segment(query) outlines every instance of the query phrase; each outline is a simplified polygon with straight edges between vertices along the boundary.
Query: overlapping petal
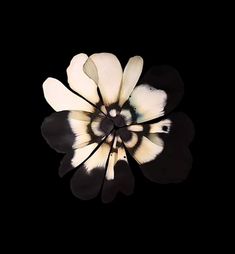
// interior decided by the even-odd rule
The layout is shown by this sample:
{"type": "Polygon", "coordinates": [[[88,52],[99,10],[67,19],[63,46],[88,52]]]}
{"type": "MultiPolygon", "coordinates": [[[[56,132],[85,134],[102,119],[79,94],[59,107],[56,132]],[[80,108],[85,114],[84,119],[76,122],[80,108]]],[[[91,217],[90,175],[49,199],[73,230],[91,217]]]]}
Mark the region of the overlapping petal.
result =
{"type": "Polygon", "coordinates": [[[84,68],[85,73],[93,80],[97,83],[105,106],[108,106],[118,102],[121,84],[122,78],[122,68],[120,63],[116,56],[112,54],[108,53],[100,53],[98,54],[94,54],[90,56],[88,61],[85,63],[84,68]]]}
{"type": "Polygon", "coordinates": [[[68,82],[71,88],[76,92],[81,95],[93,104],[98,105],[100,104],[100,97],[99,97],[96,83],[85,74],[83,70],[83,67],[88,58],[89,57],[85,54],[81,53],[73,57],[67,69],[68,82]]]}

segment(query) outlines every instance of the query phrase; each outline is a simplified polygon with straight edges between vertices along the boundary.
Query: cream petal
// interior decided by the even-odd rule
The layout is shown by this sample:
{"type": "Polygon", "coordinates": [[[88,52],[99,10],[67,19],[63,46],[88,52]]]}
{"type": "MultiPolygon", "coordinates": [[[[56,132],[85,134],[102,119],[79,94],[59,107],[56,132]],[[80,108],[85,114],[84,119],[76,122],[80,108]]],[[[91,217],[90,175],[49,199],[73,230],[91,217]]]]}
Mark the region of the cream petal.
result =
{"type": "Polygon", "coordinates": [[[141,164],[152,161],[161,153],[163,149],[163,145],[157,144],[151,141],[147,138],[143,136],[139,145],[133,154],[133,156],[138,163],[141,164]]]}
{"type": "Polygon", "coordinates": [[[124,70],[121,89],[120,91],[119,104],[121,106],[126,102],[134,88],[137,83],[142,72],[143,66],[143,61],[142,57],[138,56],[133,56],[135,57],[130,58],[124,70]]]}
{"type": "Polygon", "coordinates": [[[128,116],[130,117],[126,119],[126,122],[133,122],[140,123],[157,118],[163,115],[164,115],[164,108],[166,104],[167,99],[167,95],[164,90],[157,89],[153,87],[146,84],[142,84],[135,87],[135,88],[131,94],[131,96],[128,101],[129,102],[125,104],[123,110],[122,108],[121,114],[123,113],[122,112],[128,109],[133,109],[129,111],[132,113],[128,116]]]}
{"type": "Polygon", "coordinates": [[[43,84],[43,88],[44,96],[49,105],[56,111],[71,110],[80,110],[84,111],[93,112],[95,111],[95,109],[92,105],[82,98],[76,95],[66,88],[59,80],[52,78],[47,78],[43,84]]]}
{"type": "Polygon", "coordinates": [[[68,120],[70,127],[73,132],[75,136],[75,139],[73,145],[73,149],[76,149],[81,148],[91,143],[101,139],[103,137],[109,134],[113,127],[112,121],[107,118],[104,117],[101,113],[96,116],[98,117],[90,116],[90,121],[84,121],[84,112],[76,111],[71,111],[68,116],[68,120]]]}

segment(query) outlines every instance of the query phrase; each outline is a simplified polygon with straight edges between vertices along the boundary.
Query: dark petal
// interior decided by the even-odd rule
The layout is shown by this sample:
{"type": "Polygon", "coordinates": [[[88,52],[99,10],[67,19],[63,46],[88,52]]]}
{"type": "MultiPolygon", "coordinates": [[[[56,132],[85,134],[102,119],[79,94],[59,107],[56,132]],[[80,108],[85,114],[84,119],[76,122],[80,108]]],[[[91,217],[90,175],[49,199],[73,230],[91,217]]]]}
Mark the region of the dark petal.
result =
{"type": "Polygon", "coordinates": [[[75,139],[75,135],[72,131],[68,121],[68,117],[69,111],[59,111],[61,112],[56,112],[50,115],[49,117],[45,118],[42,124],[41,129],[42,134],[45,139],[50,146],[58,152],[64,153],[70,151],[75,139]]]}
{"type": "Polygon", "coordinates": [[[172,149],[166,146],[162,153],[153,161],[140,165],[142,171],[145,177],[152,181],[163,184],[168,183],[176,183],[181,182],[186,179],[190,171],[192,164],[192,157],[188,148],[186,147],[179,147],[176,149],[172,149]]]}
{"type": "Polygon", "coordinates": [[[74,150],[72,150],[66,154],[63,158],[60,163],[59,172],[59,176],[62,177],[67,173],[71,171],[74,167],[71,163],[71,161],[74,156],[74,150]]]}
{"type": "Polygon", "coordinates": [[[105,203],[111,202],[116,196],[118,192],[120,192],[126,195],[130,195],[133,193],[134,187],[134,178],[128,163],[126,153],[124,148],[122,144],[117,148],[117,150],[113,147],[110,157],[109,156],[109,161],[110,163],[111,155],[116,157],[114,162],[113,173],[113,177],[108,176],[108,172],[107,170],[106,175],[103,187],[102,194],[102,201],[105,203]]]}
{"type": "Polygon", "coordinates": [[[105,175],[106,163],[110,152],[112,140],[109,140],[110,134],[106,141],[102,143],[100,147],[80,166],[74,174],[71,180],[71,189],[73,194],[77,197],[81,199],[86,200],[91,199],[96,197],[100,191],[105,175]]]}
{"type": "Polygon", "coordinates": [[[154,124],[144,124],[144,130],[141,132],[135,132],[138,136],[138,140],[140,140],[137,145],[128,149],[128,150],[138,162],[143,173],[150,180],[160,183],[180,182],[186,178],[192,166],[192,158],[188,146],[194,135],[194,129],[191,120],[183,113],[173,113],[166,119],[154,124]]]}
{"type": "Polygon", "coordinates": [[[167,118],[160,121],[156,123],[150,124],[143,124],[144,128],[145,128],[144,133],[144,135],[148,135],[148,133],[150,133],[149,135],[156,133],[160,139],[164,142],[164,149],[166,145],[174,147],[188,146],[191,142],[194,136],[194,128],[193,124],[191,120],[185,113],[181,112],[177,112],[175,113],[171,113],[167,118]]]}
{"type": "Polygon", "coordinates": [[[91,173],[89,175],[87,172],[83,164],[75,173],[72,178],[71,181],[71,190],[74,195],[80,199],[85,200],[87,200],[92,199],[96,197],[100,191],[104,176],[105,172],[105,167],[97,167],[93,168],[91,173]]]}
{"type": "Polygon", "coordinates": [[[88,145],[81,148],[78,148],[74,150],[72,150],[68,153],[65,155],[60,164],[59,170],[59,174],[61,178],[62,177],[67,173],[80,165],[88,158],[89,158],[98,146],[101,141],[99,142],[94,142],[88,145]]]}
{"type": "Polygon", "coordinates": [[[114,168],[115,174],[115,179],[110,181],[106,180],[105,180],[102,193],[102,200],[104,203],[108,203],[114,200],[118,192],[120,192],[126,195],[130,195],[133,193],[134,187],[134,178],[132,174],[129,166],[127,162],[121,161],[117,162],[117,163],[114,168]]]}
{"type": "Polygon", "coordinates": [[[189,145],[191,142],[194,136],[195,131],[194,128],[192,121],[185,113],[181,112],[171,113],[167,118],[172,122],[172,124],[170,128],[169,133],[161,133],[159,134],[165,143],[170,143],[176,145],[180,145],[178,144],[185,145],[189,145]]]}
{"type": "Polygon", "coordinates": [[[167,103],[165,107],[165,114],[169,113],[180,101],[183,95],[184,87],[183,82],[177,70],[173,67],[166,65],[162,65],[160,66],[155,66],[150,69],[144,76],[139,83],[140,84],[148,84],[153,87],[157,89],[160,89],[166,92],[167,96],[167,103]]]}

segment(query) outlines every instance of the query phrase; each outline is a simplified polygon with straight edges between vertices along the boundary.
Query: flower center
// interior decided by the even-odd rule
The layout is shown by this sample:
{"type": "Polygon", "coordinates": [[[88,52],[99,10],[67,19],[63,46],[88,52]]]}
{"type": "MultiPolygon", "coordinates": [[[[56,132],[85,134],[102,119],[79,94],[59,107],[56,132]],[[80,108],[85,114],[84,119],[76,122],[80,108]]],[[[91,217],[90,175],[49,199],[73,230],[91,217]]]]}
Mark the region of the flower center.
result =
{"type": "Polygon", "coordinates": [[[111,130],[112,130],[114,126],[112,121],[108,118],[107,117],[103,119],[100,124],[100,129],[103,133],[108,134],[109,134],[111,130]]]}
{"type": "Polygon", "coordinates": [[[124,117],[119,114],[117,115],[116,116],[111,118],[112,121],[114,125],[115,129],[117,129],[126,125],[126,123],[124,117]]]}
{"type": "Polygon", "coordinates": [[[100,129],[103,133],[108,134],[112,129],[116,130],[116,131],[122,127],[127,126],[126,121],[124,116],[120,114],[120,108],[119,108],[115,105],[110,106],[112,107],[107,108],[107,117],[102,120],[100,124],[100,129]]]}

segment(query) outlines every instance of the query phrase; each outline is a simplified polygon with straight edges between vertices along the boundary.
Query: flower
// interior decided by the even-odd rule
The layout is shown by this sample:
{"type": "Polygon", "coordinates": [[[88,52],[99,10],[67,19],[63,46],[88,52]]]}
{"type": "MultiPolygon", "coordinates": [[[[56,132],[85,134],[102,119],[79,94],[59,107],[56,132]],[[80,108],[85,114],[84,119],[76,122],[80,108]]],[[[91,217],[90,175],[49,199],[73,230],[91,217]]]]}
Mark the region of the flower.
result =
{"type": "Polygon", "coordinates": [[[134,178],[127,160],[126,151],[130,153],[138,163],[145,177],[157,183],[178,183],[186,178],[191,167],[192,159],[188,146],[192,139],[194,131],[191,120],[183,113],[170,113],[183,97],[183,83],[179,74],[174,68],[166,65],[153,67],[139,80],[143,67],[143,59],[139,56],[130,58],[123,72],[120,62],[115,55],[108,53],[99,53],[88,56],[82,53],[75,56],[71,61],[67,71],[69,89],[57,80],[49,77],[43,84],[43,90],[45,98],[49,104],[56,112],[45,119],[41,128],[43,137],[53,149],[66,154],[60,164],[59,173],[61,177],[71,170],[76,169],[71,179],[71,189],[73,194],[79,198],[85,200],[94,198],[101,192],[103,202],[111,202],[119,191],[127,195],[133,194],[134,184],[134,178]]]}

